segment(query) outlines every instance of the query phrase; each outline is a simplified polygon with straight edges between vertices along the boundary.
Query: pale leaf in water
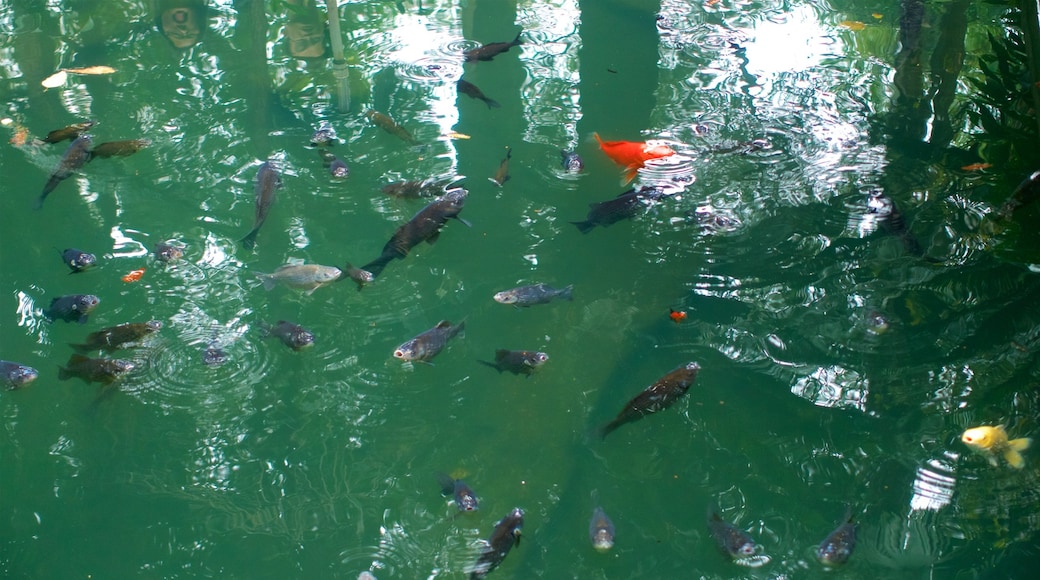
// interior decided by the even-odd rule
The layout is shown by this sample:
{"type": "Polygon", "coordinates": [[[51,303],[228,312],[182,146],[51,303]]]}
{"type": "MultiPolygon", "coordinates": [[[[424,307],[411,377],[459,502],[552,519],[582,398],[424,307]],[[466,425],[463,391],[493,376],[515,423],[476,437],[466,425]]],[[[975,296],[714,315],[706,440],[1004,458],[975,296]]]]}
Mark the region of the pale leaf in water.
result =
{"type": "Polygon", "coordinates": [[[108,66],[100,65],[96,66],[92,66],[80,68],[74,68],[62,69],[68,73],[90,75],[98,75],[111,74],[116,72],[116,69],[108,66]]]}
{"type": "Polygon", "coordinates": [[[65,70],[60,70],[43,80],[41,83],[45,88],[54,88],[59,87],[65,84],[67,77],[65,70]]]}

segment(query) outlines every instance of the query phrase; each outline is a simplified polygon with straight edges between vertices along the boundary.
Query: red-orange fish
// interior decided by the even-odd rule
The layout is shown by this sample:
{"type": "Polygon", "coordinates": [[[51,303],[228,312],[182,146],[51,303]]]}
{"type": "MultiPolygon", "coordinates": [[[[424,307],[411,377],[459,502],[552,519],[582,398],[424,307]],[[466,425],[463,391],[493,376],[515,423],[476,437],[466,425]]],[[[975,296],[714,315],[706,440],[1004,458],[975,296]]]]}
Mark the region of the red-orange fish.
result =
{"type": "Polygon", "coordinates": [[[669,309],[669,316],[674,322],[678,324],[687,317],[686,312],[682,311],[677,311],[673,309],[669,309]]]}
{"type": "Polygon", "coordinates": [[[635,177],[639,168],[643,167],[647,160],[666,157],[676,154],[674,150],[664,144],[652,145],[642,142],[620,141],[603,141],[597,133],[593,133],[604,153],[616,163],[626,168],[625,178],[630,181],[635,177]]]}
{"type": "Polygon", "coordinates": [[[993,165],[989,163],[979,162],[971,164],[960,167],[963,171],[978,171],[990,168],[993,165]]]}
{"type": "Polygon", "coordinates": [[[143,275],[145,271],[145,268],[141,268],[130,272],[126,275],[122,277],[122,280],[127,283],[137,282],[143,275]]]}

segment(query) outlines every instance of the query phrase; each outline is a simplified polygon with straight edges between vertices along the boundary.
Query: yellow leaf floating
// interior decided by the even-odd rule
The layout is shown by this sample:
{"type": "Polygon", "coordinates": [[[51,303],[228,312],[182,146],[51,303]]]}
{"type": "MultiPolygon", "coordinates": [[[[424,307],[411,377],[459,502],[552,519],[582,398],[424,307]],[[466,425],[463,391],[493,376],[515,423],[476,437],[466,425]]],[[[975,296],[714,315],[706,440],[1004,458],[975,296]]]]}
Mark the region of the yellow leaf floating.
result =
{"type": "Polygon", "coordinates": [[[64,85],[67,79],[67,73],[63,70],[61,70],[44,79],[41,83],[44,88],[55,88],[64,85]]]}
{"type": "Polygon", "coordinates": [[[452,131],[446,134],[445,136],[451,139],[458,139],[467,140],[471,138],[469,135],[464,134],[452,131]]]}
{"type": "Polygon", "coordinates": [[[872,13],[872,17],[878,20],[880,20],[883,18],[883,14],[875,12],[876,13],[872,13]]]}
{"type": "Polygon", "coordinates": [[[866,26],[863,22],[855,21],[842,21],[838,25],[850,30],[855,31],[860,31],[865,30],[866,26]]]}
{"type": "Polygon", "coordinates": [[[76,74],[93,75],[98,75],[111,74],[116,72],[116,69],[108,66],[99,65],[97,66],[92,66],[80,68],[74,68],[62,69],[64,72],[76,74]]]}

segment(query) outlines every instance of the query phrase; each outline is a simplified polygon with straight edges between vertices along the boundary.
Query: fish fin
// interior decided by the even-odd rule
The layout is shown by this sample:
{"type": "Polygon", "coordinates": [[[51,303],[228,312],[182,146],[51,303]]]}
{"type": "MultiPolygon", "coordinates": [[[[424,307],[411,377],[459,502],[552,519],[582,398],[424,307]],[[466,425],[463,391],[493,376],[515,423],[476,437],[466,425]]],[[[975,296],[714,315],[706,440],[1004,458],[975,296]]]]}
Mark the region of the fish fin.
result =
{"type": "Polygon", "coordinates": [[[456,327],[456,333],[459,333],[464,332],[465,326],[465,320],[462,320],[456,327]]]}
{"type": "Polygon", "coordinates": [[[522,44],[520,37],[523,31],[522,27],[521,27],[513,41],[511,43],[512,47],[517,45],[522,44]]]}
{"type": "Polygon", "coordinates": [[[85,352],[91,350],[91,349],[90,345],[86,344],[71,344],[70,342],[70,345],[73,349],[81,352],[85,352]]]}
{"type": "Polygon", "coordinates": [[[435,324],[435,328],[448,328],[452,325],[451,324],[448,320],[441,320],[436,326],[435,324]]]}
{"type": "Polygon", "coordinates": [[[1010,466],[1017,469],[1021,469],[1024,465],[1024,459],[1018,451],[1012,448],[1007,448],[1003,454],[1004,458],[1010,466]]]}
{"type": "Polygon", "coordinates": [[[495,353],[496,357],[496,359],[508,354],[508,349],[496,349],[495,353]]]}
{"type": "Polygon", "coordinates": [[[595,228],[595,224],[590,221],[584,221],[580,222],[569,222],[578,227],[579,231],[584,234],[588,233],[590,231],[595,228]]]}
{"type": "Polygon", "coordinates": [[[89,315],[87,314],[83,314],[78,318],[77,322],[80,324],[85,324],[88,320],[89,315]]]}
{"type": "Polygon", "coordinates": [[[571,301],[573,300],[573,283],[563,288],[560,297],[566,300],[571,301]]]}
{"type": "Polygon", "coordinates": [[[599,431],[599,435],[601,440],[605,439],[607,435],[617,428],[621,423],[616,419],[601,427],[599,431]]]}
{"type": "Polygon", "coordinates": [[[439,238],[440,234],[440,230],[436,231],[431,235],[427,238],[426,242],[431,245],[435,243],[439,238]]]}
{"type": "Polygon", "coordinates": [[[258,232],[258,228],[254,228],[244,237],[240,241],[244,248],[248,250],[254,249],[256,243],[256,239],[258,232]]]}
{"type": "Polygon", "coordinates": [[[451,495],[454,491],[455,480],[450,476],[440,471],[436,476],[439,484],[441,486],[443,495],[451,495]]]}
{"type": "Polygon", "coordinates": [[[1008,442],[1010,449],[1017,451],[1021,451],[1025,450],[1029,448],[1032,442],[1031,438],[1021,438],[1017,439],[1013,439],[1008,442]]]}
{"type": "Polygon", "coordinates": [[[599,133],[594,131],[593,136],[600,146],[602,148],[605,144],[605,143],[598,134],[599,133]]]}
{"type": "Polygon", "coordinates": [[[638,172],[638,167],[630,167],[624,174],[622,182],[622,185],[627,185],[637,176],[638,172]]]}
{"type": "Polygon", "coordinates": [[[82,363],[91,360],[86,356],[78,353],[71,355],[67,364],[70,365],[82,363]]]}
{"type": "Polygon", "coordinates": [[[275,281],[271,279],[269,275],[260,273],[255,276],[261,280],[265,289],[269,291],[273,289],[277,285],[275,281]]]}

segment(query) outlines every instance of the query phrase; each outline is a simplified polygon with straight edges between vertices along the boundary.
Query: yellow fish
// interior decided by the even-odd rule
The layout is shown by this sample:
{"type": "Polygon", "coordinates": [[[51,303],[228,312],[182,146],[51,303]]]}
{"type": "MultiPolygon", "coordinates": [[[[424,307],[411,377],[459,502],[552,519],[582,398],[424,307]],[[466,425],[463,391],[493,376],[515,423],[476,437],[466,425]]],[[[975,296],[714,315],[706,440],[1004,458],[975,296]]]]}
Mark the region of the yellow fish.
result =
{"type": "Polygon", "coordinates": [[[1022,438],[1009,440],[1006,432],[1003,426],[981,426],[968,429],[961,436],[962,441],[974,450],[986,456],[992,465],[998,465],[996,456],[1002,454],[1005,460],[1014,468],[1023,468],[1024,460],[1019,452],[1028,448],[1031,443],[1031,438],[1022,438]]]}

